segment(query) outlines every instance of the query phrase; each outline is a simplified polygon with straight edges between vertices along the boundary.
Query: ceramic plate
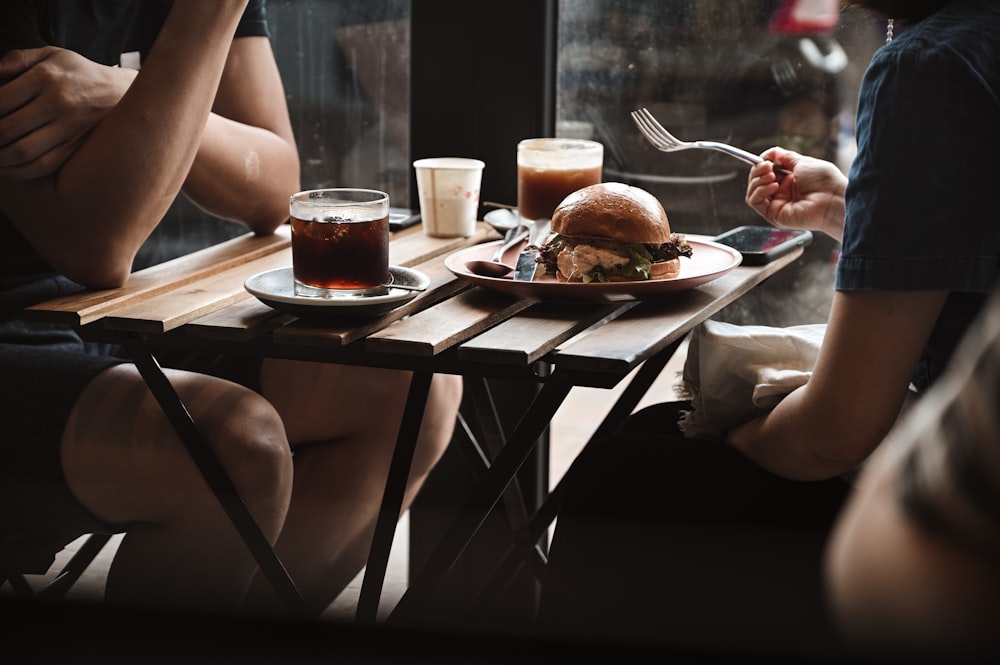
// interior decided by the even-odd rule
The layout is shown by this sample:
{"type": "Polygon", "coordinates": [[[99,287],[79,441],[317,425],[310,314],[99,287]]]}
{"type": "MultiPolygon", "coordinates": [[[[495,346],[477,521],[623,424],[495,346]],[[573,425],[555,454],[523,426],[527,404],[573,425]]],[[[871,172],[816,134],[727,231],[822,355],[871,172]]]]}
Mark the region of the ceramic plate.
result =
{"type": "MultiPolygon", "coordinates": [[[[379,295],[336,298],[309,297],[296,295],[294,291],[294,280],[291,266],[260,273],[246,280],[245,288],[262,302],[270,307],[302,317],[313,316],[333,316],[344,317],[377,316],[398,307],[416,296],[419,292],[389,287],[388,293],[379,295]]],[[[420,271],[391,265],[389,269],[393,283],[418,288],[427,288],[431,280],[420,271]]]]}
{"type": "MultiPolygon", "coordinates": [[[[679,275],[673,278],[623,282],[598,283],[560,282],[552,275],[542,275],[540,268],[533,282],[515,282],[509,276],[502,278],[485,277],[470,272],[466,265],[469,260],[489,259],[502,241],[489,242],[451,254],[445,260],[445,265],[453,274],[470,280],[483,287],[522,296],[526,295],[543,300],[578,300],[607,302],[648,298],[692,288],[714,280],[740,265],[742,257],[737,250],[717,243],[687,236],[693,251],[692,259],[681,257],[681,269],[679,275]]],[[[503,262],[513,266],[523,244],[510,249],[504,256],[503,262]]]]}

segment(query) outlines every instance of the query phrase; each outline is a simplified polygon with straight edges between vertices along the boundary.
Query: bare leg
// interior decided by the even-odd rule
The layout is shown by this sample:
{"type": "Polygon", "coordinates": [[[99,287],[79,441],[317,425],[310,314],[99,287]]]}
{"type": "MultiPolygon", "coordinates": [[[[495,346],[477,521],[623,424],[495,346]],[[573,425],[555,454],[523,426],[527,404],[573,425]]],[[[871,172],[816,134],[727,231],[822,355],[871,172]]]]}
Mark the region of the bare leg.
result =
{"type": "MultiPolygon", "coordinates": [[[[281,413],[294,453],[295,478],[291,505],[276,550],[311,608],[320,613],[365,565],[411,377],[409,372],[346,367],[336,365],[273,360],[265,362],[262,372],[263,393],[281,413]]],[[[461,396],[461,377],[434,376],[404,500],[403,511],[409,506],[426,477],[450,441],[461,396]]],[[[268,598],[256,584],[252,596],[266,606],[268,598]]]]}
{"type": "MultiPolygon", "coordinates": [[[[218,609],[238,607],[256,570],[255,562],[134,367],[123,364],[101,373],[87,388],[74,406],[62,442],[62,461],[68,484],[81,503],[104,522],[128,527],[109,574],[107,596],[110,602],[161,608],[218,609]]],[[[266,536],[273,542],[281,527],[290,497],[292,470],[288,445],[280,419],[270,405],[253,392],[229,382],[190,373],[170,371],[168,375],[266,536]]]]}

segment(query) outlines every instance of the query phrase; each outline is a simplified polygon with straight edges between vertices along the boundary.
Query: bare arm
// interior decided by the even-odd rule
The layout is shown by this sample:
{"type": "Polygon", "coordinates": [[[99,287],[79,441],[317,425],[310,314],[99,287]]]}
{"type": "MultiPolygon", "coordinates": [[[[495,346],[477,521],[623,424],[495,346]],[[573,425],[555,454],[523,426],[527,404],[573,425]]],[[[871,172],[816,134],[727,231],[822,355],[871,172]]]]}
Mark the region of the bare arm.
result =
{"type": "MultiPolygon", "coordinates": [[[[218,155],[223,141],[201,140],[209,123],[228,124],[222,119],[208,119],[229,59],[233,32],[246,4],[245,0],[206,3],[195,0],[178,0],[139,75],[117,105],[109,111],[55,175],[28,181],[0,180],[0,203],[22,232],[57,270],[90,286],[117,286],[126,280],[135,253],[184,185],[196,157],[218,155]]],[[[207,208],[226,210],[214,200],[205,178],[191,174],[191,183],[207,208]]],[[[256,154],[271,158],[275,144],[268,135],[256,154]]],[[[257,55],[239,53],[234,62],[253,63],[260,51],[251,44],[246,47],[257,55]]],[[[286,116],[283,129],[279,117],[273,127],[282,133],[282,144],[289,146],[286,116]]],[[[280,218],[264,224],[256,220],[250,225],[261,233],[280,222],[280,218]]],[[[228,109],[235,96],[227,92],[217,104],[228,109]]],[[[297,163],[287,183],[297,186],[297,163]]],[[[258,128],[245,130],[248,134],[267,133],[258,128]]],[[[277,218],[277,204],[267,213],[277,218]]],[[[247,209],[264,210],[267,206],[253,205],[247,209]]],[[[279,179],[267,179],[266,185],[274,185],[279,179]]],[[[245,191],[264,191],[245,186],[245,191]]],[[[269,188],[262,197],[274,195],[269,188]]]]}
{"type": "MultiPolygon", "coordinates": [[[[259,233],[269,233],[286,218],[286,196],[298,189],[298,158],[288,116],[282,84],[266,37],[249,37],[233,41],[200,148],[184,189],[198,205],[215,215],[244,223],[259,233]]],[[[30,180],[53,175],[74,155],[88,135],[122,99],[137,71],[101,65],[65,49],[47,47],[11,53],[0,61],[0,79],[12,79],[0,89],[0,178],[30,180]]]]}
{"type": "Polygon", "coordinates": [[[88,134],[120,101],[136,75],[136,70],[102,65],[70,50],[50,46],[42,48],[12,51],[0,59],[0,81],[6,81],[0,88],[0,178],[27,180],[53,175],[76,152],[88,134]]]}
{"type": "Polygon", "coordinates": [[[184,185],[184,192],[198,205],[216,216],[244,223],[260,235],[270,233],[288,218],[288,197],[300,188],[298,154],[289,118],[284,90],[268,39],[264,37],[247,37],[234,41],[221,81],[218,94],[194,163],[184,185]]]}
{"type": "Polygon", "coordinates": [[[892,427],[902,407],[916,364],[945,301],[948,292],[839,292],[835,295],[827,332],[810,382],[791,394],[767,415],[749,422],[730,433],[729,442],[763,467],[778,475],[797,480],[814,480],[832,477],[850,469],[863,460],[875,449],[892,427]]]}

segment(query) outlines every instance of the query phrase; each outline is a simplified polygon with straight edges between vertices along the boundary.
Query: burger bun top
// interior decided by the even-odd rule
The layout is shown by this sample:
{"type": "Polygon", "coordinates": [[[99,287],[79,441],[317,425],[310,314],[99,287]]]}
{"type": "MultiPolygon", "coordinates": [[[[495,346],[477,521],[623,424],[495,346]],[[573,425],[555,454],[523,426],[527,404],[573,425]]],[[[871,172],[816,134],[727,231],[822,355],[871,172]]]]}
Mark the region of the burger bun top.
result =
{"type": "Polygon", "coordinates": [[[645,190],[622,183],[608,182],[593,185],[580,189],[566,197],[554,212],[551,226],[552,232],[566,236],[600,238],[626,243],[662,244],[670,241],[670,227],[664,208],[657,198],[645,190]]]}

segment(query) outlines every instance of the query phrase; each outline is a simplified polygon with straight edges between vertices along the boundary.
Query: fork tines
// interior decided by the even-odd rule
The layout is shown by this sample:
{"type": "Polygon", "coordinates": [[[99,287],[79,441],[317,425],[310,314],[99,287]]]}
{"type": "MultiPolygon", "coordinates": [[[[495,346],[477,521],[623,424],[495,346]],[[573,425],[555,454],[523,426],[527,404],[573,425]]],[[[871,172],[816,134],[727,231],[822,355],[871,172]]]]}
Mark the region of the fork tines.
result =
{"type": "Polygon", "coordinates": [[[646,108],[642,108],[631,112],[631,116],[642,134],[652,145],[661,150],[668,151],[677,149],[683,142],[677,139],[666,130],[652,115],[646,108]]]}

